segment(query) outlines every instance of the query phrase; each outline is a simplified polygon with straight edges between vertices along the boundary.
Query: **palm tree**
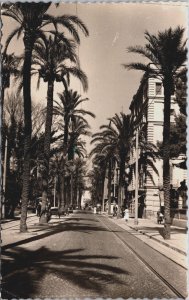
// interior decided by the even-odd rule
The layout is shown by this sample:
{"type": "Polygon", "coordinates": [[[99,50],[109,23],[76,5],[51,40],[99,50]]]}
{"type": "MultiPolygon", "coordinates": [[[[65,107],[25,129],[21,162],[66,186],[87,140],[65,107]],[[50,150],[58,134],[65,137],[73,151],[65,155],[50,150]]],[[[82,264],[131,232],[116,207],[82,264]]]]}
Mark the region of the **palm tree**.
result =
{"type": "MultiPolygon", "coordinates": [[[[72,143],[73,138],[70,138],[70,134],[73,130],[74,133],[74,125],[76,129],[75,135],[78,136],[78,132],[76,126],[78,126],[79,133],[80,135],[83,130],[87,133],[88,128],[86,128],[87,122],[84,116],[87,115],[94,117],[96,116],[92,112],[77,108],[81,103],[88,100],[88,98],[82,99],[81,97],[76,91],[68,90],[66,81],[64,82],[65,88],[62,94],[59,93],[58,95],[62,103],[55,101],[56,105],[53,110],[55,115],[60,117],[59,124],[59,129],[64,130],[63,146],[62,151],[62,162],[61,169],[64,170],[64,166],[66,159],[66,155],[69,154],[67,159],[72,159],[74,146],[72,143]],[[75,123],[77,119],[81,123],[79,124],[75,123]],[[63,123],[62,121],[63,118],[63,123]]],[[[78,145],[78,140],[77,139],[77,149],[83,148],[81,140],[78,145]]],[[[62,190],[64,186],[64,176],[62,176],[62,190]]],[[[65,199],[62,199],[61,209],[63,208],[63,204],[65,201],[65,199]]],[[[69,183],[70,179],[68,176],[67,180],[69,183]]],[[[62,192],[62,197],[64,195],[62,192]]]]}
{"type": "MultiPolygon", "coordinates": [[[[86,136],[90,135],[90,130],[89,132],[90,127],[88,123],[84,118],[84,120],[78,116],[72,116],[72,124],[71,124],[68,137],[67,148],[68,157],[66,158],[63,153],[62,156],[62,163],[61,168],[62,172],[62,176],[60,180],[61,182],[62,190],[64,190],[65,178],[64,178],[66,171],[66,164],[70,164],[70,170],[74,163],[75,153],[80,158],[84,158],[86,155],[85,143],[82,139],[82,136],[86,136]]],[[[62,211],[66,202],[68,203],[69,201],[65,199],[64,194],[65,193],[61,193],[60,207],[60,211],[62,211]]],[[[64,145],[62,139],[60,139],[59,138],[57,151],[61,154],[64,149],[64,145]]],[[[71,172],[67,175],[66,182],[69,187],[70,185],[70,180],[71,172]]],[[[59,130],[63,130],[64,132],[64,126],[61,122],[59,125],[59,130]]],[[[66,197],[69,198],[71,197],[66,197]]]]}
{"type": "Polygon", "coordinates": [[[2,77],[1,96],[1,108],[3,113],[4,103],[4,97],[5,89],[9,88],[10,86],[10,79],[11,75],[17,75],[18,71],[18,66],[20,62],[21,58],[15,56],[14,53],[10,54],[4,53],[3,51],[2,56],[2,77]]]}
{"type": "Polygon", "coordinates": [[[88,175],[90,179],[91,184],[90,191],[92,199],[93,206],[96,206],[98,202],[99,203],[102,203],[104,191],[104,184],[106,171],[106,167],[105,160],[99,161],[99,159],[97,156],[97,161],[93,160],[93,166],[92,170],[88,173],[88,175]]]}
{"type": "Polygon", "coordinates": [[[23,84],[24,106],[24,123],[25,127],[24,158],[23,186],[22,195],[22,203],[21,214],[20,231],[23,232],[27,231],[26,218],[27,220],[27,206],[29,194],[29,187],[30,165],[30,147],[32,127],[31,120],[31,67],[32,53],[34,45],[37,39],[44,36],[43,31],[43,27],[50,24],[54,25],[56,32],[57,30],[57,24],[60,24],[64,26],[73,34],[75,39],[79,42],[79,38],[76,27],[72,24],[76,22],[83,31],[84,29],[82,22],[77,23],[75,20],[79,19],[75,16],[72,16],[70,22],[69,16],[64,15],[56,18],[46,13],[52,2],[44,3],[34,3],[36,2],[28,3],[17,2],[15,3],[4,3],[2,6],[2,15],[12,18],[20,25],[14,29],[8,37],[5,46],[4,52],[6,53],[8,45],[14,36],[19,37],[23,31],[24,35],[23,39],[24,45],[24,52],[23,75],[23,84]]]}
{"type": "Polygon", "coordinates": [[[116,150],[115,145],[111,143],[111,139],[107,137],[104,137],[104,136],[103,132],[99,132],[93,135],[93,139],[91,140],[91,144],[95,144],[93,149],[91,150],[90,154],[91,156],[95,155],[95,161],[98,160],[98,159],[107,161],[106,162],[106,167],[108,170],[108,212],[110,215],[111,209],[111,193],[112,173],[112,163],[115,161],[116,157],[116,150]]]}
{"type": "Polygon", "coordinates": [[[164,87],[164,116],[163,139],[163,180],[164,196],[165,214],[164,237],[166,239],[170,239],[170,226],[171,222],[170,215],[170,165],[169,161],[170,159],[170,143],[169,139],[170,135],[170,116],[171,96],[174,90],[175,79],[183,74],[184,71],[182,67],[186,60],[187,49],[186,48],[186,41],[182,42],[185,29],[178,27],[174,29],[170,28],[162,32],[160,32],[156,35],[152,35],[146,31],[145,36],[147,42],[144,47],[138,46],[128,48],[129,52],[140,54],[149,60],[153,64],[133,63],[123,65],[128,69],[143,70],[147,76],[152,76],[161,79],[164,87]]]}
{"type": "Polygon", "coordinates": [[[116,149],[117,154],[118,158],[118,162],[120,169],[119,181],[118,188],[118,217],[122,216],[121,215],[121,209],[122,205],[121,194],[122,188],[124,184],[124,179],[126,160],[127,162],[132,143],[133,131],[133,121],[130,115],[126,115],[123,113],[121,113],[120,116],[117,114],[113,117],[108,120],[110,120],[110,124],[108,125],[104,125],[99,128],[103,129],[103,130],[101,134],[105,137],[109,138],[111,141],[112,146],[116,149]]]}
{"type": "Polygon", "coordinates": [[[77,62],[77,58],[75,52],[75,44],[64,37],[64,34],[56,33],[53,39],[51,36],[48,39],[38,40],[34,47],[33,56],[33,64],[40,67],[38,69],[34,68],[33,73],[34,74],[38,73],[39,77],[38,84],[39,84],[41,78],[48,83],[47,96],[46,124],[45,127],[44,154],[45,155],[44,160],[46,172],[45,171],[43,182],[42,207],[42,213],[40,219],[40,223],[46,223],[47,220],[44,214],[47,200],[48,180],[48,173],[50,153],[50,142],[52,122],[53,110],[54,84],[55,81],[59,82],[64,81],[64,76],[68,77],[72,74],[77,77],[83,82],[83,87],[85,91],[87,88],[87,78],[84,72],[77,67],[70,67],[66,65],[65,61],[69,61],[76,64],[77,62]]]}
{"type": "Polygon", "coordinates": [[[32,51],[34,43],[38,36],[42,33],[41,30],[42,26],[50,23],[50,19],[45,13],[49,7],[51,3],[24,3],[19,2],[13,3],[3,4],[2,9],[3,7],[2,15],[7,16],[12,18],[19,23],[19,26],[14,29],[9,36],[6,43],[5,48],[5,53],[8,46],[13,37],[16,35],[20,36],[21,32],[24,31],[24,36],[23,40],[24,44],[24,53],[23,76],[23,85],[24,107],[24,125],[25,123],[24,131],[25,135],[24,150],[24,163],[23,180],[22,201],[21,216],[20,227],[20,231],[23,232],[27,231],[26,218],[27,220],[27,206],[29,194],[30,163],[30,154],[31,132],[32,130],[31,117],[31,63],[32,51]]]}
{"type": "Polygon", "coordinates": [[[81,207],[81,196],[85,186],[85,182],[84,177],[86,174],[86,161],[82,158],[79,157],[74,160],[75,167],[75,171],[73,175],[73,207],[74,207],[78,206],[79,210],[81,207]]]}
{"type": "Polygon", "coordinates": [[[90,130],[89,132],[90,127],[87,121],[80,118],[80,116],[72,116],[72,120],[71,129],[69,134],[68,145],[68,160],[72,160],[74,159],[74,155],[76,154],[80,157],[84,157],[86,154],[85,143],[81,138],[81,136],[90,136],[90,130]]]}
{"type": "Polygon", "coordinates": [[[56,105],[54,108],[54,114],[63,118],[64,122],[64,142],[63,140],[65,152],[66,154],[68,149],[68,145],[69,125],[71,121],[73,121],[76,116],[79,116],[80,120],[82,120],[86,122],[85,118],[82,116],[88,115],[94,118],[95,118],[95,115],[91,112],[83,109],[79,109],[78,106],[82,103],[89,100],[88,98],[82,99],[80,95],[75,91],[66,89],[62,94],[58,93],[59,99],[60,97],[61,103],[55,101],[56,105]]]}

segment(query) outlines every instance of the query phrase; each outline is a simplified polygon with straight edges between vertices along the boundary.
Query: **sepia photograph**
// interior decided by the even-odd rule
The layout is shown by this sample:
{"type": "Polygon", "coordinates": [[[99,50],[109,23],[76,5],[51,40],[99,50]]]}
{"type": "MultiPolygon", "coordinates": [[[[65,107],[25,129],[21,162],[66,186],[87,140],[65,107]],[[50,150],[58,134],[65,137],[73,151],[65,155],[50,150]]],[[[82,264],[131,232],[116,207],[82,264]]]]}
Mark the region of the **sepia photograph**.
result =
{"type": "Polygon", "coordinates": [[[188,244],[187,219],[188,213],[187,136],[188,2],[122,2],[118,3],[46,2],[6,2],[1,3],[1,174],[1,299],[178,299],[188,299],[188,244]]]}

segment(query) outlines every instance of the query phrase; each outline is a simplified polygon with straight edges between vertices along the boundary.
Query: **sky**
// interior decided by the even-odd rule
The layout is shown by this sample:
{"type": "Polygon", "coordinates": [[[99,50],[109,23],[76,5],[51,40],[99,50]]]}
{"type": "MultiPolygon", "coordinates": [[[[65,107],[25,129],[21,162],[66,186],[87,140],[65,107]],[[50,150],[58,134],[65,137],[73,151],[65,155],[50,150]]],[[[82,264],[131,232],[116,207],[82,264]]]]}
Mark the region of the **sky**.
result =
{"type": "MultiPolygon", "coordinates": [[[[83,97],[87,96],[90,100],[82,104],[82,108],[93,112],[97,116],[93,121],[92,117],[88,119],[93,133],[99,130],[99,126],[103,124],[108,124],[107,119],[120,112],[129,113],[129,106],[139,86],[142,73],[139,71],[129,71],[123,68],[122,64],[133,62],[143,61],[141,57],[135,54],[127,53],[126,47],[145,44],[144,32],[147,30],[153,34],[171,27],[181,26],[187,28],[187,9],[185,4],[181,3],[171,3],[167,2],[162,4],[142,3],[119,3],[67,4],[69,3],[61,4],[56,9],[54,5],[49,9],[49,13],[56,15],[69,14],[77,15],[85,24],[89,31],[89,37],[84,37],[79,31],[81,39],[81,43],[77,50],[79,55],[80,62],[82,70],[88,75],[89,87],[87,94],[83,93],[81,84],[73,79],[71,88],[77,90],[83,97]]],[[[33,78],[32,83],[32,99],[36,102],[46,102],[46,84],[41,84],[40,89],[36,92],[36,82],[33,78]]],[[[2,40],[2,44],[11,30],[15,28],[16,22],[10,21],[8,17],[3,17],[2,40]]],[[[21,54],[23,47],[22,41],[15,40],[10,44],[9,53],[21,54]]],[[[57,99],[56,93],[62,91],[62,85],[55,84],[55,99],[57,99]]]]}

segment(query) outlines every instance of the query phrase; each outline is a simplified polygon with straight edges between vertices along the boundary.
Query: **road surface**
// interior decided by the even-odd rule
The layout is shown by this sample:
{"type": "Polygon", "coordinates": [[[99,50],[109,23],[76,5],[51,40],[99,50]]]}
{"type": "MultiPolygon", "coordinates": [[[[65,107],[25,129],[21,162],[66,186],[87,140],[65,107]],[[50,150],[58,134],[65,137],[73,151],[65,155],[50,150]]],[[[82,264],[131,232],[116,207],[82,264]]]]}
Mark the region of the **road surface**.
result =
{"type": "MultiPolygon", "coordinates": [[[[60,222],[57,226],[49,227],[46,237],[40,238],[36,235],[36,240],[2,251],[2,272],[3,278],[2,283],[3,289],[2,298],[34,298],[83,298],[87,297],[94,298],[101,297],[106,298],[110,297],[115,298],[121,297],[125,299],[130,298],[178,298],[172,290],[146,266],[128,246],[123,241],[130,241],[133,247],[139,249],[141,243],[141,251],[146,252],[143,248],[142,242],[137,239],[137,241],[130,239],[128,234],[105,217],[101,215],[95,215],[89,212],[79,212],[66,219],[59,220],[55,218],[51,222],[60,222]]],[[[155,262],[154,250],[149,247],[145,254],[155,262]]],[[[36,232],[40,233],[41,227],[36,225],[36,232]]],[[[164,268],[169,268],[174,272],[173,266],[171,265],[164,268]]],[[[182,276],[182,274],[177,274],[177,276],[182,276]]]]}

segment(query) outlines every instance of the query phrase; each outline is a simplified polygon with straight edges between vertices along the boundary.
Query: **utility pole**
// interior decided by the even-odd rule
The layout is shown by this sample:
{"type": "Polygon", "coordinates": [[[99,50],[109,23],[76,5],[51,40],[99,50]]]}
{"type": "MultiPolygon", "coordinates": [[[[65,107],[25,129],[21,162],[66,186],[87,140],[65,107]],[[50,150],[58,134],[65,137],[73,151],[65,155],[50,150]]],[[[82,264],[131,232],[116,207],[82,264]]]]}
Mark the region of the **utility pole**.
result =
{"type": "Polygon", "coordinates": [[[5,218],[5,197],[6,181],[7,165],[7,151],[8,141],[6,137],[5,146],[4,160],[4,164],[3,166],[4,170],[3,175],[3,189],[2,193],[3,191],[2,208],[2,219],[5,218]]]}
{"type": "Polygon", "coordinates": [[[139,153],[138,144],[138,127],[136,130],[136,155],[135,172],[135,217],[134,224],[137,225],[138,225],[138,157],[139,153]]]}

